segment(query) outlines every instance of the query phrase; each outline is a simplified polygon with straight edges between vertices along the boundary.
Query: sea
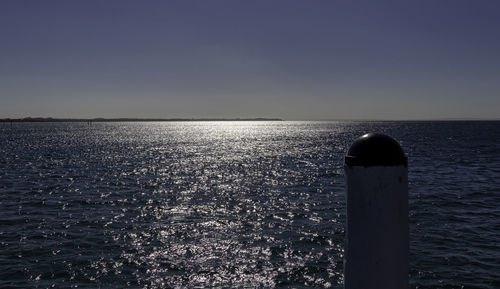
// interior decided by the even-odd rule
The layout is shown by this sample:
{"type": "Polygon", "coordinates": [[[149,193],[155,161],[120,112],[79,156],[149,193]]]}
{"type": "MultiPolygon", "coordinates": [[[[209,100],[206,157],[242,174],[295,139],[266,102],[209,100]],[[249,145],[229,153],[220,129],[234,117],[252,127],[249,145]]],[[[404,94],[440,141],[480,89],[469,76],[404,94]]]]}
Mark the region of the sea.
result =
{"type": "Polygon", "coordinates": [[[343,273],[346,209],[344,156],[355,139],[369,131],[390,135],[400,143],[408,157],[410,244],[409,288],[500,288],[500,121],[330,121],[320,122],[298,121],[189,121],[185,122],[128,122],[0,123],[0,288],[343,288],[343,273]]]}

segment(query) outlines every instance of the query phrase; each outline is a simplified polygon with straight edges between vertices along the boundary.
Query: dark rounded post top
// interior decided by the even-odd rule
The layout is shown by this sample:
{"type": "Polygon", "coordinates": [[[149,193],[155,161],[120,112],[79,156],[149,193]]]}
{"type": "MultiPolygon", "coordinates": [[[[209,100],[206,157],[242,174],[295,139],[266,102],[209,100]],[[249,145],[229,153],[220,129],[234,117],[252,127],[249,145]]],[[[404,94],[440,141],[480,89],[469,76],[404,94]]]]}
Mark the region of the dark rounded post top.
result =
{"type": "Polygon", "coordinates": [[[403,150],[397,141],[387,135],[376,133],[368,133],[358,138],[351,146],[345,157],[345,164],[349,166],[363,166],[367,167],[372,166],[400,166],[402,165],[407,166],[407,158],[403,150]]]}

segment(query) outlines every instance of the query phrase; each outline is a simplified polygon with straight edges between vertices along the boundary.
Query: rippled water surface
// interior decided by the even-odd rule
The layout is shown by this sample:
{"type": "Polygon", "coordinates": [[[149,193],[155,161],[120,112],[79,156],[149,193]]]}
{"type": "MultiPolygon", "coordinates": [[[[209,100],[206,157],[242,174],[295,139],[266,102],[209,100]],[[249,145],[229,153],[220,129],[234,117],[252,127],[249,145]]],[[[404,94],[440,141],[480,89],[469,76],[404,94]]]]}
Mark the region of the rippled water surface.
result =
{"type": "Polygon", "coordinates": [[[0,124],[0,288],[42,288],[51,287],[108,288],[295,287],[342,288],[345,206],[343,156],[355,137],[371,131],[386,133],[399,140],[409,157],[410,203],[410,288],[500,288],[500,254],[500,122],[167,122],[159,123],[142,122],[138,123],[50,123],[0,124]]]}

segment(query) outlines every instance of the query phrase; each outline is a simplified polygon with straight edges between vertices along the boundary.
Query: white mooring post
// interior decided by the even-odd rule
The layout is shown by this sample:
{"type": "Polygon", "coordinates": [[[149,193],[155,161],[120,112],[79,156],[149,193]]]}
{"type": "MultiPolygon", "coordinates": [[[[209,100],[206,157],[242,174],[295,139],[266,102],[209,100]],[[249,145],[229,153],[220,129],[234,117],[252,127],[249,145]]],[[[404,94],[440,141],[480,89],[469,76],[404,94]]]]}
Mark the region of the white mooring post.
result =
{"type": "Polygon", "coordinates": [[[398,142],[387,135],[371,133],[362,136],[353,143],[345,157],[345,171],[347,190],[347,222],[345,252],[344,275],[345,289],[399,289],[408,288],[409,229],[408,224],[408,175],[407,158],[398,142]]]}

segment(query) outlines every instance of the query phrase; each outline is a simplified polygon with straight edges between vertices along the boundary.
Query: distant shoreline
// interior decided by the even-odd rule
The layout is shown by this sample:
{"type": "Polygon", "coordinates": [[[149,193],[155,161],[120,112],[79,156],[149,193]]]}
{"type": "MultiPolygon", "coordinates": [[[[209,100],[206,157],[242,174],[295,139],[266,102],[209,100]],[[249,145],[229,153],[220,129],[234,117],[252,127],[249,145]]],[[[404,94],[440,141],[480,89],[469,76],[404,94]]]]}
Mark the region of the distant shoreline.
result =
{"type": "Polygon", "coordinates": [[[172,122],[181,121],[185,122],[198,121],[284,121],[279,118],[165,118],[100,118],[93,118],[89,119],[81,118],[54,118],[48,117],[44,118],[40,117],[28,117],[24,118],[9,119],[9,118],[0,119],[0,122],[172,122]]]}

